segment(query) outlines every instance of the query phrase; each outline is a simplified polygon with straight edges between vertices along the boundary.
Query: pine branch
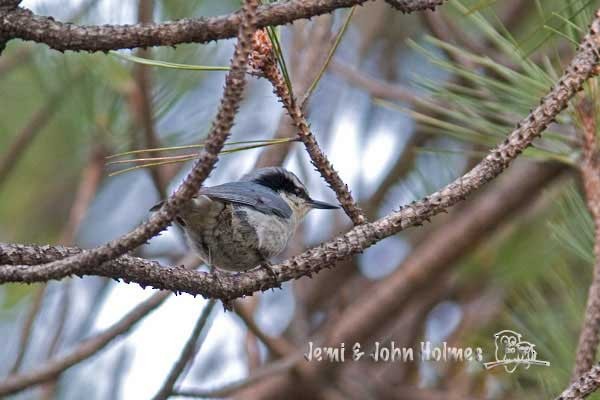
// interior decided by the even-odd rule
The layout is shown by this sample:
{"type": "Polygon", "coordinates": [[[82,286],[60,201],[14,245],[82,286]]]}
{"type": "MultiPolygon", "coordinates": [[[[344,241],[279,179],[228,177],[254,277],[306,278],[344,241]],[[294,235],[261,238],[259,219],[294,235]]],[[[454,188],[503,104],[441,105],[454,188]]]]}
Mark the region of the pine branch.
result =
{"type": "MultiPolygon", "coordinates": [[[[24,8],[16,8],[0,7],[0,54],[2,49],[2,43],[13,38],[43,43],[56,50],[88,51],[92,52],[141,47],[162,46],[172,46],[183,43],[205,43],[215,40],[234,37],[239,30],[242,13],[238,12],[216,17],[191,18],[168,22],[126,25],[112,25],[84,26],[56,21],[50,17],[39,16],[24,8]]],[[[363,4],[371,0],[292,0],[279,2],[259,7],[256,22],[258,27],[284,25],[294,21],[328,13],[340,8],[344,8],[363,4]]],[[[428,0],[403,0],[402,12],[420,11],[427,8],[428,0]]]]}

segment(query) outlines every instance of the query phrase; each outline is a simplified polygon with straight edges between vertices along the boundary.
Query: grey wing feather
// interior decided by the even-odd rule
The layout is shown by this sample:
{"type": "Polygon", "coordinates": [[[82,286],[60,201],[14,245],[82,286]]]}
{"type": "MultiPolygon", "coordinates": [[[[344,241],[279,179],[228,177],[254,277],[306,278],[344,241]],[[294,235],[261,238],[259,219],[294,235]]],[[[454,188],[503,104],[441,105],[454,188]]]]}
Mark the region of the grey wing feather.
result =
{"type": "Polygon", "coordinates": [[[245,205],[249,206],[265,214],[274,214],[284,218],[288,218],[292,216],[292,210],[286,202],[274,191],[261,185],[248,182],[232,182],[212,187],[204,187],[199,190],[199,194],[226,202],[245,205]]]}

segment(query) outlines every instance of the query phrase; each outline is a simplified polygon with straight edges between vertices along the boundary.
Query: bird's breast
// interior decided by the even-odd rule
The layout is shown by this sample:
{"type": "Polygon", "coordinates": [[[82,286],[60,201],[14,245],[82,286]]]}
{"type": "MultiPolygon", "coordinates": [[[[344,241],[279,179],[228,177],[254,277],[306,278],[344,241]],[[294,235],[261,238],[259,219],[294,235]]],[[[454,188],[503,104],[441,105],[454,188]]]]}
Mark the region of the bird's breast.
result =
{"type": "Polygon", "coordinates": [[[279,254],[284,250],[288,242],[294,231],[294,227],[290,219],[283,218],[276,215],[262,213],[251,208],[244,208],[243,214],[244,222],[253,228],[258,240],[258,247],[263,254],[269,258],[279,254]]]}

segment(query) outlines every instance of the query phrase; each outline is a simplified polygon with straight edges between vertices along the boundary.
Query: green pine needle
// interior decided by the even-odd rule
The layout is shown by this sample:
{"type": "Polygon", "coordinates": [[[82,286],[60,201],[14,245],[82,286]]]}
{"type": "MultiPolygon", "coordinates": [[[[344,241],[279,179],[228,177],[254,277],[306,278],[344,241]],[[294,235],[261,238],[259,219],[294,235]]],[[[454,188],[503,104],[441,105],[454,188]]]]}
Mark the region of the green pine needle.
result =
{"type": "Polygon", "coordinates": [[[227,66],[208,66],[196,65],[173,63],[164,61],[149,59],[144,58],[128,54],[125,54],[114,51],[110,51],[111,54],[115,55],[120,58],[139,64],[157,67],[165,68],[182,70],[205,71],[227,71],[231,68],[227,66]]]}

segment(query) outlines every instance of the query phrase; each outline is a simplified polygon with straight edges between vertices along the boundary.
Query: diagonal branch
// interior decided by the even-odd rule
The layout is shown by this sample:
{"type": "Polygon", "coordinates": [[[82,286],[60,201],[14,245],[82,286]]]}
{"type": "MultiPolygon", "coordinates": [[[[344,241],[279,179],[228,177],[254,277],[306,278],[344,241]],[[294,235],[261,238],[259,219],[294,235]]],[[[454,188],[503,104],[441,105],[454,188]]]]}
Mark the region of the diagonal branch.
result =
{"type": "Polygon", "coordinates": [[[105,331],[78,344],[76,348],[64,355],[57,356],[27,372],[17,375],[10,375],[0,383],[0,396],[16,393],[32,386],[52,380],[58,375],[67,369],[77,364],[95,354],[101,350],[118,337],[127,333],[142,319],[159,306],[170,296],[170,292],[163,291],[157,293],[134,308],[120,320],[105,331]]]}
{"type": "Polygon", "coordinates": [[[192,389],[181,389],[174,391],[173,396],[195,398],[228,398],[234,395],[241,390],[265,379],[271,377],[286,373],[292,369],[294,365],[303,359],[303,355],[301,350],[282,359],[276,360],[262,367],[245,378],[225,385],[219,388],[210,390],[192,389]]]}
{"type": "Polygon", "coordinates": [[[255,321],[251,311],[245,303],[240,301],[236,301],[233,306],[234,311],[242,320],[250,332],[263,343],[268,350],[270,354],[277,358],[281,358],[291,353],[295,350],[294,346],[282,337],[277,338],[269,336],[262,331],[258,326],[255,321]]]}
{"type": "MultiPolygon", "coordinates": [[[[99,333],[78,343],[76,347],[63,354],[54,357],[26,373],[18,374],[12,374],[0,382],[0,397],[9,394],[16,393],[30,387],[53,380],[66,370],[99,352],[119,337],[128,333],[134,326],[162,304],[173,293],[166,291],[161,291],[140,303],[110,327],[99,333]]],[[[181,260],[182,268],[195,268],[199,265],[196,256],[186,256],[181,260]]],[[[52,260],[49,258],[39,259],[40,263],[52,260]]]]}
{"type": "Polygon", "coordinates": [[[41,308],[46,290],[46,285],[43,284],[35,290],[31,304],[28,310],[19,340],[19,344],[16,358],[10,370],[11,374],[18,372],[24,359],[33,331],[33,326],[36,319],[41,308]]]}
{"type": "Polygon", "coordinates": [[[84,251],[79,254],[36,267],[43,271],[54,273],[60,271],[69,274],[86,267],[94,265],[99,266],[103,263],[120,256],[141,245],[164,229],[171,222],[182,205],[188,201],[196,194],[198,189],[213,169],[218,159],[218,155],[233,125],[234,117],[237,111],[245,84],[245,72],[255,23],[256,1],[246,2],[242,12],[246,17],[240,26],[239,38],[235,48],[230,71],[227,75],[226,82],[219,110],[198,160],[183,182],[172,196],[166,201],[161,210],[153,214],[146,223],[142,224],[132,231],[122,236],[94,249],[84,251]]]}
{"type": "MultiPolygon", "coordinates": [[[[60,236],[60,242],[64,244],[72,244],[74,240],[75,234],[99,186],[101,181],[104,162],[104,149],[100,146],[96,145],[92,150],[87,164],[83,170],[73,203],[70,210],[67,222],[60,236]]],[[[28,311],[20,338],[18,354],[10,371],[11,374],[18,371],[24,358],[33,330],[34,323],[41,308],[46,291],[46,283],[37,287],[34,293],[32,303],[28,311]]]]}
{"type": "Polygon", "coordinates": [[[555,399],[558,400],[578,400],[586,398],[600,387],[600,365],[596,365],[578,378],[555,399]]]}
{"type": "MultiPolygon", "coordinates": [[[[71,50],[96,52],[129,48],[157,46],[172,46],[183,43],[205,43],[215,40],[234,37],[238,31],[242,17],[241,11],[217,17],[209,17],[189,18],[161,23],[151,23],[127,25],[112,25],[90,26],[78,25],[56,21],[50,17],[38,16],[25,8],[5,9],[0,8],[0,42],[12,39],[23,39],[45,44],[54,49],[61,51],[71,50]]],[[[279,2],[259,7],[256,21],[259,27],[283,25],[298,20],[329,13],[337,9],[360,5],[373,0],[293,0],[279,2]]],[[[404,8],[400,11],[409,12],[426,9],[430,0],[403,0],[404,8]]]]}
{"type": "Polygon", "coordinates": [[[0,186],[4,183],[9,176],[21,157],[36,137],[52,119],[60,107],[64,99],[69,97],[69,91],[73,86],[73,81],[69,84],[65,84],[65,87],[50,95],[45,103],[34,113],[29,121],[17,135],[14,140],[8,147],[0,159],[0,186]]]}

